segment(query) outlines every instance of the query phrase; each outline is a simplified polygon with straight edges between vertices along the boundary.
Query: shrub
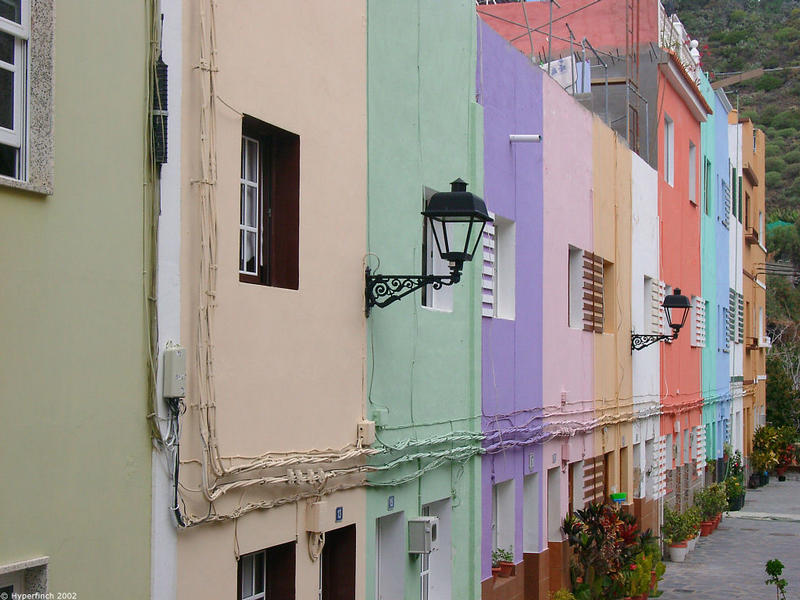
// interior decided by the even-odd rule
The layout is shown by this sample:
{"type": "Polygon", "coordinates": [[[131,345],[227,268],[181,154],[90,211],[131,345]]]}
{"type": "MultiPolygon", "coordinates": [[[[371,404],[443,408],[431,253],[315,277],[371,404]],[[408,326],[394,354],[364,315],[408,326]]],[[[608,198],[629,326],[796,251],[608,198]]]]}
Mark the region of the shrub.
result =
{"type": "Polygon", "coordinates": [[[775,135],[780,138],[794,138],[797,134],[797,129],[791,127],[785,128],[787,127],[777,130],[775,135]]]}
{"type": "Polygon", "coordinates": [[[783,79],[779,76],[769,73],[764,75],[756,81],[755,86],[756,90],[771,91],[779,88],[784,84],[783,79]]]}
{"type": "Polygon", "coordinates": [[[782,176],[789,180],[794,180],[800,173],[800,163],[794,163],[786,166],[786,167],[783,171],[782,176]]]}
{"type": "Polygon", "coordinates": [[[776,596],[777,600],[785,600],[785,589],[788,582],[781,577],[784,566],[778,559],[773,559],[766,562],[765,571],[770,578],[764,581],[766,585],[776,585],[776,596]]]}
{"type": "Polygon", "coordinates": [[[662,528],[662,536],[668,544],[680,543],[694,536],[690,529],[689,519],[679,512],[671,510],[670,508],[665,506],[664,511],[664,516],[662,528]]]}
{"type": "Polygon", "coordinates": [[[783,157],[786,163],[796,163],[800,162],[800,150],[793,150],[786,153],[783,157]]]}
{"type": "Polygon", "coordinates": [[[772,188],[777,187],[781,184],[782,178],[782,174],[771,170],[765,174],[765,183],[768,188],[772,188]]]}
{"type": "Polygon", "coordinates": [[[786,161],[780,157],[770,157],[765,160],[765,170],[768,172],[776,172],[782,174],[785,169],[787,165],[786,161]]]}
{"type": "MultiPolygon", "coordinates": [[[[765,151],[766,157],[770,157],[781,156],[783,153],[782,147],[776,143],[767,143],[765,146],[765,151]]],[[[770,134],[768,129],[767,133],[768,137],[770,134]]]]}
{"type": "Polygon", "coordinates": [[[773,38],[777,41],[782,42],[789,42],[794,41],[800,38],[800,31],[799,31],[793,27],[784,27],[779,29],[773,34],[773,38]]]}
{"type": "Polygon", "coordinates": [[[575,600],[575,596],[570,592],[564,588],[563,588],[555,592],[551,593],[550,600],[575,600]]]}
{"type": "Polygon", "coordinates": [[[800,127],[800,112],[793,109],[791,109],[778,113],[772,121],[772,126],[779,128],[796,128],[800,127]]]}

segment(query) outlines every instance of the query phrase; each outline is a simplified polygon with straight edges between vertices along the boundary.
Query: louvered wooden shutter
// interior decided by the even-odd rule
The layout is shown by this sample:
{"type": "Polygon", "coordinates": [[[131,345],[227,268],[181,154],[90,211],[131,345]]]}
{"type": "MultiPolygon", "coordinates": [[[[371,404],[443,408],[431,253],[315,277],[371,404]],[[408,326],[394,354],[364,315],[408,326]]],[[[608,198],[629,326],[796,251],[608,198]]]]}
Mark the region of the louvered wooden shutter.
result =
{"type": "Polygon", "coordinates": [[[599,256],[584,250],[583,255],[583,327],[584,331],[593,331],[601,334],[603,330],[603,259],[599,256]]]}
{"type": "Polygon", "coordinates": [[[603,502],[604,496],[604,481],[603,456],[590,459],[586,459],[584,463],[584,503],[597,502],[603,502]]]}
{"type": "MultiPolygon", "coordinates": [[[[485,317],[495,317],[496,291],[496,258],[495,227],[493,222],[488,222],[484,228],[483,237],[483,259],[482,282],[482,315],[485,317]]],[[[490,216],[495,216],[490,213],[490,216]]]]}

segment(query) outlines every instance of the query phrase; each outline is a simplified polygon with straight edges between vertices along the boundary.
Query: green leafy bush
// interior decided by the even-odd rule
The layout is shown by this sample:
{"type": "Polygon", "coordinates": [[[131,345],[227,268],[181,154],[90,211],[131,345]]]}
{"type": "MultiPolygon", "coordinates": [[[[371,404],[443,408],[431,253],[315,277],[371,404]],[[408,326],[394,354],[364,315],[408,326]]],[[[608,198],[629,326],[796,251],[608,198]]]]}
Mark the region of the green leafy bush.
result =
{"type": "Polygon", "coordinates": [[[766,562],[765,571],[770,578],[764,581],[766,585],[776,585],[776,600],[786,600],[785,591],[788,582],[781,577],[784,566],[778,559],[773,559],[766,562]]]}
{"type": "Polygon", "coordinates": [[[767,143],[765,146],[765,153],[766,157],[773,157],[780,156],[784,153],[780,144],[774,143],[767,143]]]}
{"type": "Polygon", "coordinates": [[[783,42],[789,42],[794,41],[800,38],[800,31],[799,31],[793,27],[782,27],[775,32],[773,36],[776,41],[783,42]]]}
{"type": "Polygon", "coordinates": [[[797,177],[800,175],[800,163],[793,163],[786,166],[782,174],[783,178],[793,181],[797,177]]]}
{"type": "Polygon", "coordinates": [[[770,157],[765,160],[765,170],[768,172],[776,172],[782,174],[785,169],[787,165],[786,161],[780,157],[770,157]]]}
{"type": "Polygon", "coordinates": [[[778,172],[770,171],[765,174],[765,183],[767,187],[775,187],[781,184],[782,179],[782,175],[778,172]]]}
{"type": "Polygon", "coordinates": [[[792,150],[787,152],[783,157],[787,164],[796,163],[800,162],[800,150],[792,150]]]}
{"type": "Polygon", "coordinates": [[[800,112],[794,109],[790,109],[781,112],[776,115],[772,122],[772,125],[777,128],[793,128],[797,129],[800,125],[800,112]]]}
{"type": "Polygon", "coordinates": [[[783,79],[779,76],[769,73],[764,75],[756,81],[755,86],[757,90],[771,91],[781,87],[784,83],[783,79]]]}

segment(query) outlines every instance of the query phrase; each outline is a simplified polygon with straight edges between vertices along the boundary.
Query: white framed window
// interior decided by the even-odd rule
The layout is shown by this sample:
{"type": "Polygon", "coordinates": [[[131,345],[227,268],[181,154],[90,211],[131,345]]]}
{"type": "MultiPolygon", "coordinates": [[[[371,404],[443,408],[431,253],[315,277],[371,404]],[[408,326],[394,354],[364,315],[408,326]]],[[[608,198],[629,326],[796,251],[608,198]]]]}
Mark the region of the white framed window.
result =
{"type": "Polygon", "coordinates": [[[260,216],[261,200],[260,196],[261,184],[261,169],[260,162],[261,150],[259,140],[248,136],[242,136],[241,160],[240,195],[240,254],[239,273],[258,276],[259,272],[259,259],[261,255],[260,216]]]}
{"type": "Polygon", "coordinates": [[[495,220],[495,259],[494,263],[495,271],[494,281],[495,289],[494,316],[498,318],[509,319],[515,319],[515,222],[498,216],[495,220]]]}
{"type": "Polygon", "coordinates": [[[240,600],[265,600],[266,588],[266,560],[265,551],[261,551],[240,558],[239,572],[240,600]]]}
{"type": "Polygon", "coordinates": [[[691,140],[689,144],[689,201],[695,204],[697,203],[696,191],[697,189],[697,155],[696,146],[691,140]]]}
{"type": "Polygon", "coordinates": [[[674,122],[669,116],[665,114],[664,119],[664,133],[663,137],[664,141],[664,180],[670,185],[674,185],[674,122]]]}
{"type": "Polygon", "coordinates": [[[28,104],[27,82],[28,62],[28,42],[30,35],[30,0],[0,0],[0,174],[14,179],[25,180],[27,176],[27,153],[26,148],[28,104]]]}

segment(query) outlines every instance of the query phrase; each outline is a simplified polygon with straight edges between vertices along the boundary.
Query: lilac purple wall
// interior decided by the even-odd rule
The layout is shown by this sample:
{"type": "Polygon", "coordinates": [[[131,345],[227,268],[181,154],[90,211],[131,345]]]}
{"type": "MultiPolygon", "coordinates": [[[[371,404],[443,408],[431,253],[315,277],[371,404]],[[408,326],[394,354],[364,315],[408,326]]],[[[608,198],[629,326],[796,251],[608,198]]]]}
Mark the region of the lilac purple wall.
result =
{"type": "MultiPolygon", "coordinates": [[[[515,319],[484,317],[482,321],[482,382],[483,426],[487,433],[486,450],[482,465],[482,580],[490,577],[492,542],[492,485],[514,479],[514,550],[516,563],[523,559],[523,477],[529,473],[529,453],[536,450],[536,469],[541,466],[541,445],[529,443],[540,433],[540,420],[542,401],[542,276],[543,146],[535,143],[510,143],[509,134],[536,134],[542,132],[542,90],[543,72],[484,23],[479,20],[477,84],[479,103],[484,107],[484,196],[490,211],[515,223],[515,319]]],[[[540,509],[537,519],[543,519],[540,509]]],[[[589,226],[591,232],[591,208],[589,226]]]]}

